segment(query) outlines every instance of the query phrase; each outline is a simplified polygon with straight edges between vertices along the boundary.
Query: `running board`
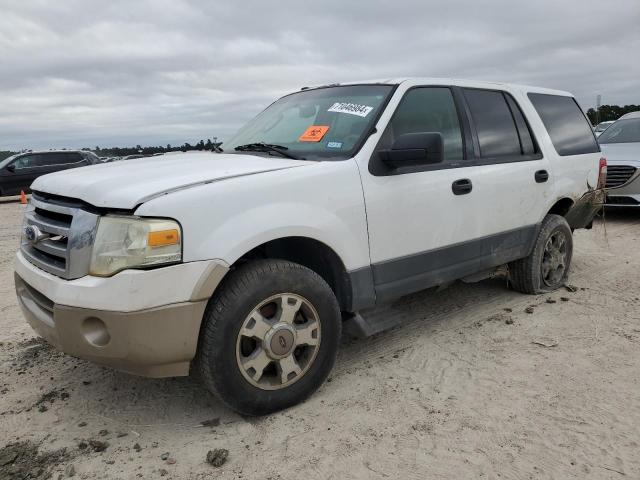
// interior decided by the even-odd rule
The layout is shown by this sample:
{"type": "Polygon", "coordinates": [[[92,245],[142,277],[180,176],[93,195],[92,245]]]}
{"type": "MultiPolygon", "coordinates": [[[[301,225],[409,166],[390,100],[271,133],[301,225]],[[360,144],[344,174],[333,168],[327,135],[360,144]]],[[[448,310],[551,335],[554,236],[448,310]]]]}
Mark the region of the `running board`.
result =
{"type": "Polygon", "coordinates": [[[428,288],[419,292],[396,299],[371,308],[364,309],[354,313],[343,312],[343,333],[352,337],[359,338],[368,337],[393,328],[397,326],[411,322],[415,317],[415,305],[421,305],[431,296],[433,291],[440,291],[447,288],[455,282],[452,281],[443,283],[437,287],[428,288]]]}

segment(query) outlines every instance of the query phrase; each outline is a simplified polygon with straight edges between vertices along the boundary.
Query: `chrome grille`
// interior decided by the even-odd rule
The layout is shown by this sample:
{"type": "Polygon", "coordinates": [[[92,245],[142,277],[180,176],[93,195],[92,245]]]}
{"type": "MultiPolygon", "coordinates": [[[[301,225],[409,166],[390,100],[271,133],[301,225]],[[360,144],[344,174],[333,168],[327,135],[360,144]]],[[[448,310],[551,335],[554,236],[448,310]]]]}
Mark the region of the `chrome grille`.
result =
{"type": "Polygon", "coordinates": [[[53,198],[34,193],[31,198],[30,204],[25,212],[24,227],[31,225],[35,226],[42,234],[42,238],[36,241],[28,241],[23,234],[21,242],[21,251],[28,261],[38,267],[54,275],[67,279],[79,278],[87,274],[89,270],[90,257],[96,229],[99,216],[84,209],[79,202],[58,197],[53,198]]]}
{"type": "Polygon", "coordinates": [[[628,182],[632,178],[636,171],[636,167],[631,166],[619,165],[608,165],[607,169],[606,188],[612,188],[621,186],[628,182]]]}

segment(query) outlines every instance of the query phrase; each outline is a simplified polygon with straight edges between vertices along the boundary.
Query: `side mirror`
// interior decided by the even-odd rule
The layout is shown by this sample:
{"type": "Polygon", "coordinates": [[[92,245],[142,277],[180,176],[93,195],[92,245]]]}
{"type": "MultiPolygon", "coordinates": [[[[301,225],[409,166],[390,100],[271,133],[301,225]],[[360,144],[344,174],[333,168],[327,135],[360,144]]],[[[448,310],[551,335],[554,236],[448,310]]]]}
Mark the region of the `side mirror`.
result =
{"type": "Polygon", "coordinates": [[[391,149],[379,151],[381,160],[387,165],[392,168],[416,166],[440,163],[444,160],[444,148],[442,134],[438,132],[420,132],[416,133],[409,133],[400,135],[394,142],[391,149]]]}
{"type": "Polygon", "coordinates": [[[7,170],[12,173],[15,172],[16,169],[14,164],[11,164],[7,166],[6,169],[7,170]]]}

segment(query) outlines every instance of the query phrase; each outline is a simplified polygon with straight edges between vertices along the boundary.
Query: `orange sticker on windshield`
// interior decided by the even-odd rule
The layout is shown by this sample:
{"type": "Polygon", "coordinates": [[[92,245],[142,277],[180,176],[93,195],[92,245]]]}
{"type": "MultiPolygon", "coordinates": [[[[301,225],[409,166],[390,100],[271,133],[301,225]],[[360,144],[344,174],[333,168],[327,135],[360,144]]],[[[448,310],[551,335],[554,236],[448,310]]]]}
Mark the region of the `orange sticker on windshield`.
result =
{"type": "Polygon", "coordinates": [[[313,125],[308,127],[304,133],[299,137],[298,141],[303,142],[319,142],[324,136],[330,128],[329,126],[319,126],[313,125]]]}

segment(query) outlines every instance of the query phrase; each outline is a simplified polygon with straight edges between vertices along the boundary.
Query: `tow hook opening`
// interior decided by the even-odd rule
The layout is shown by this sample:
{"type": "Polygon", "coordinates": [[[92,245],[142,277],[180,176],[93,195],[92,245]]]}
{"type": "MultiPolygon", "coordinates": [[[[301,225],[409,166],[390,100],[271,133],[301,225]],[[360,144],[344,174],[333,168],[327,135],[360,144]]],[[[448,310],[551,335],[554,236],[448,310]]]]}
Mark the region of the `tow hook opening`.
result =
{"type": "Polygon", "coordinates": [[[107,326],[103,321],[95,317],[89,317],[84,320],[82,324],[82,330],[85,340],[90,344],[96,347],[106,347],[109,343],[111,339],[107,326]]]}

